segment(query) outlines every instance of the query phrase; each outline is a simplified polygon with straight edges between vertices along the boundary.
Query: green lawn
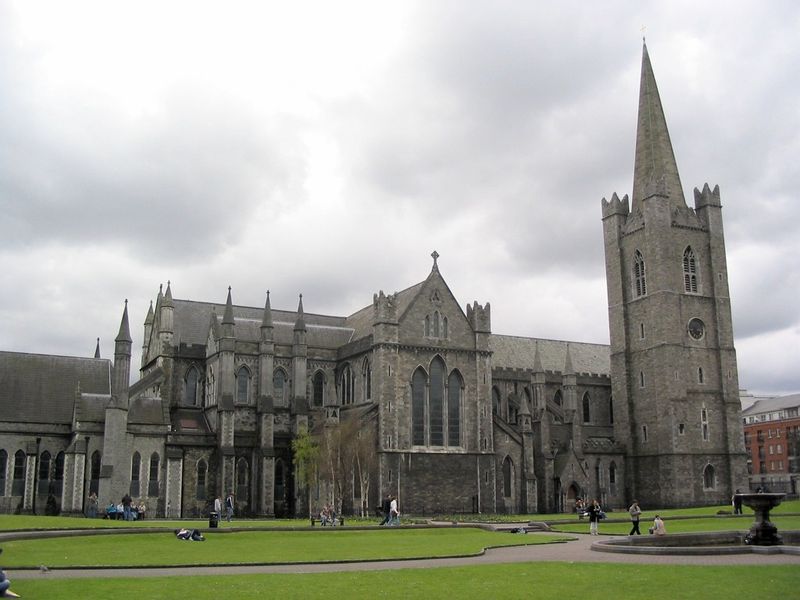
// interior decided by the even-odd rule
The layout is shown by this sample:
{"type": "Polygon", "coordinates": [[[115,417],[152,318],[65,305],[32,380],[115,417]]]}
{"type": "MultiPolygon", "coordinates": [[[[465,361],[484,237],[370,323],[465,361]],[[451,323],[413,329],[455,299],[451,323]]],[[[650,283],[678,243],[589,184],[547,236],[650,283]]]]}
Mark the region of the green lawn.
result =
{"type": "MultiPolygon", "coordinates": [[[[181,527],[208,529],[208,519],[175,520],[152,519],[141,521],[132,521],[128,522],[119,520],[91,519],[80,517],[48,516],[18,515],[0,515],[0,531],[40,529],[74,529],[97,528],[126,528],[131,527],[140,528],[167,527],[173,529],[181,527]]],[[[235,519],[230,525],[224,521],[219,525],[223,528],[232,526],[237,528],[274,527],[310,527],[310,519],[235,519]]],[[[378,519],[357,519],[346,519],[347,524],[377,525],[378,519]]]]}
{"type": "Polygon", "coordinates": [[[511,599],[526,598],[572,600],[611,598],[618,600],[699,600],[746,597],[795,598],[800,584],[800,570],[795,566],[698,566],[571,563],[525,563],[517,564],[429,569],[411,569],[400,572],[372,571],[295,575],[234,575],[158,578],[83,579],[49,580],[44,575],[41,579],[16,581],[12,588],[24,598],[46,598],[53,600],[79,598],[127,600],[182,600],[189,598],[200,600],[248,600],[254,598],[309,599],[457,599],[461,600],[502,598],[511,599]]]}
{"type": "Polygon", "coordinates": [[[565,535],[520,535],[487,531],[475,528],[441,529],[395,529],[356,530],[341,528],[315,531],[248,531],[228,533],[205,531],[206,542],[179,541],[170,531],[137,534],[103,535],[9,541],[4,543],[3,563],[7,568],[34,567],[42,564],[52,567],[77,566],[163,566],[182,565],[311,562],[451,556],[476,554],[486,547],[544,543],[568,539],[565,535]]]}

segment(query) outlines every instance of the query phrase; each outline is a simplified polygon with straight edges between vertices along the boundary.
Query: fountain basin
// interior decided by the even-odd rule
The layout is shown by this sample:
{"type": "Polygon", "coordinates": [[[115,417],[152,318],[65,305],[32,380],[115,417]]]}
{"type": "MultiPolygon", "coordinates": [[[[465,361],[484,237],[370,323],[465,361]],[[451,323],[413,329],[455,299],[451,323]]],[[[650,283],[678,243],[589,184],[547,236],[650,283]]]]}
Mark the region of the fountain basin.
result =
{"type": "Polygon", "coordinates": [[[784,543],[781,537],[777,532],[777,528],[770,522],[769,517],[770,510],[780,504],[785,496],[785,493],[748,493],[746,494],[735,494],[734,499],[754,511],[756,519],[744,540],[746,544],[765,546],[778,545],[784,543]]]}
{"type": "Polygon", "coordinates": [[[740,531],[724,531],[722,532],[669,534],[662,536],[627,536],[597,541],[591,547],[592,551],[635,554],[658,555],[725,555],[755,553],[764,554],[791,554],[800,556],[800,531],[783,531],[783,545],[754,545],[746,543],[745,539],[750,534],[740,531]]]}

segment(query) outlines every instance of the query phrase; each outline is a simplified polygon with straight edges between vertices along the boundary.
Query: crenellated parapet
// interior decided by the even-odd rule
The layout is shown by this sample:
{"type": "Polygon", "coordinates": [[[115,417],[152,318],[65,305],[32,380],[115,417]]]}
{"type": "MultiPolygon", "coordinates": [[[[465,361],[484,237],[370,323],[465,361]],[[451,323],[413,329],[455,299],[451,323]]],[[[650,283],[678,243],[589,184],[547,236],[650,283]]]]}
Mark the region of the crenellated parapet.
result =
{"type": "Polygon", "coordinates": [[[720,192],[719,186],[717,185],[711,190],[708,183],[705,183],[701,191],[694,187],[695,210],[709,206],[721,207],[720,192]]]}
{"type": "Polygon", "coordinates": [[[612,196],[610,202],[603,197],[601,201],[603,219],[615,215],[627,216],[630,211],[628,194],[624,195],[622,199],[619,198],[616,192],[612,196]]]}
{"type": "Polygon", "coordinates": [[[374,319],[376,323],[397,323],[397,293],[386,295],[382,289],[378,293],[373,295],[374,319]]]}
{"type": "Polygon", "coordinates": [[[483,306],[474,301],[472,305],[467,304],[466,309],[467,318],[474,332],[491,333],[491,316],[490,303],[488,302],[483,306]]]}

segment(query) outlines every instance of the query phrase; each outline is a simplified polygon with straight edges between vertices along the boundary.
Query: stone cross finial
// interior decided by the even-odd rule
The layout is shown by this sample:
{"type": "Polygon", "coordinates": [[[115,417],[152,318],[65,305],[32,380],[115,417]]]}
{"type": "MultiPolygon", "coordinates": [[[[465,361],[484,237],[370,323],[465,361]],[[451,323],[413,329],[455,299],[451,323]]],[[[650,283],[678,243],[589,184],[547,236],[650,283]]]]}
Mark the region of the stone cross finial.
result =
{"type": "Polygon", "coordinates": [[[440,256],[438,252],[435,249],[431,254],[432,257],[434,261],[434,268],[436,268],[438,267],[437,262],[438,257],[440,256]]]}

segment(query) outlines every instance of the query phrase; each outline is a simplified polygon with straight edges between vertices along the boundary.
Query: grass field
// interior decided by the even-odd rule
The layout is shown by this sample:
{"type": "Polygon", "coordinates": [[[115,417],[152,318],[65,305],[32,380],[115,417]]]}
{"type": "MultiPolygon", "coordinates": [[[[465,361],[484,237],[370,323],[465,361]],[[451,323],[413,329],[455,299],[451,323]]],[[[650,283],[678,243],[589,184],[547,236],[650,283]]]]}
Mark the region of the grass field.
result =
{"type": "Polygon", "coordinates": [[[355,530],[344,528],[310,531],[277,531],[205,532],[206,542],[179,541],[172,532],[87,536],[10,541],[4,543],[3,561],[7,568],[36,567],[43,564],[49,567],[80,566],[168,566],[183,565],[317,562],[473,555],[487,547],[545,543],[569,539],[568,535],[525,536],[487,531],[471,527],[454,529],[393,529],[355,530]]]}
{"type": "Polygon", "coordinates": [[[584,563],[526,563],[467,567],[404,570],[400,572],[372,571],[293,575],[230,575],[193,577],[48,580],[20,580],[12,588],[24,598],[45,598],[52,600],[79,598],[126,600],[182,600],[189,598],[200,600],[248,600],[254,598],[308,599],[332,600],[338,598],[359,599],[508,599],[535,598],[540,599],[579,600],[612,598],[616,600],[703,600],[741,597],[796,598],[800,582],[800,570],[795,566],[693,566],[584,563]]]}

